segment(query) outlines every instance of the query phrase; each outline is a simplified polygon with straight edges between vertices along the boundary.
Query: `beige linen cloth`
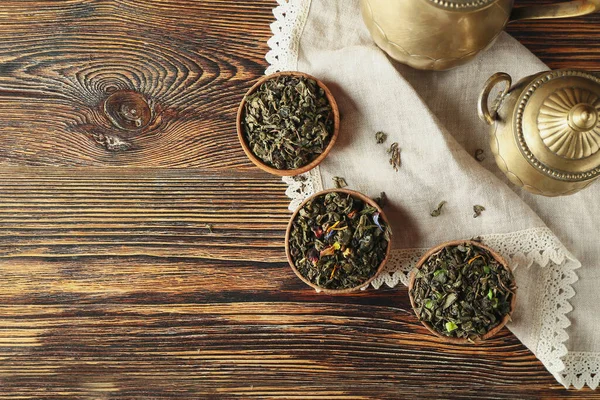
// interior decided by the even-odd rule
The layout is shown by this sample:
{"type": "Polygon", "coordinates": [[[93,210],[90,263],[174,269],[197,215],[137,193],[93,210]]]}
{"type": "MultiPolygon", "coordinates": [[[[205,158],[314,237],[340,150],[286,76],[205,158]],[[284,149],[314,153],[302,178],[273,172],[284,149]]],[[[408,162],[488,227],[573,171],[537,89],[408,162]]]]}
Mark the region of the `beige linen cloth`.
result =
{"type": "Polygon", "coordinates": [[[493,73],[501,71],[511,74],[514,81],[548,68],[507,34],[502,34],[494,46],[469,65],[447,72],[416,71],[392,61],[375,45],[361,19],[358,0],[279,0],[279,6],[274,10],[277,20],[272,26],[274,35],[269,43],[272,49],[267,56],[270,66],[267,73],[283,70],[299,70],[321,78],[331,89],[339,104],[342,120],[339,139],[330,155],[319,167],[301,177],[286,178],[291,211],[307,196],[325,188],[333,187],[332,176],[344,177],[350,188],[374,197],[384,190],[389,200],[386,210],[394,232],[392,259],[385,273],[372,284],[376,288],[407,283],[407,274],[427,248],[448,240],[480,237],[509,260],[514,270],[519,290],[516,310],[509,328],[543,363],[559,382],[566,386],[597,388],[600,378],[600,314],[597,309],[600,299],[600,202],[600,182],[582,192],[565,198],[547,198],[531,195],[510,184],[495,165],[488,143],[488,127],[477,118],[476,101],[483,84],[493,73]],[[402,165],[398,173],[391,168],[386,150],[392,142],[398,142],[402,150],[402,165]],[[448,201],[440,217],[434,219],[429,213],[443,200],[448,201]],[[385,145],[377,145],[374,136],[377,131],[387,132],[388,139],[385,145]],[[476,149],[484,149],[487,157],[482,164],[473,158],[476,149]],[[473,205],[483,205],[486,209],[480,218],[473,219],[473,205]]]}

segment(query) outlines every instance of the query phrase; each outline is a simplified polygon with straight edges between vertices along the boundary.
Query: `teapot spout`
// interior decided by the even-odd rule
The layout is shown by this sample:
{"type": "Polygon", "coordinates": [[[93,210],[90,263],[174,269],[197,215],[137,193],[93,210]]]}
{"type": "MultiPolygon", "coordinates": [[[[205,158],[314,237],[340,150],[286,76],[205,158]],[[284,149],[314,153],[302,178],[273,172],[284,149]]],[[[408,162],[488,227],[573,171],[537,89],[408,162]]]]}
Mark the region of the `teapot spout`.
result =
{"type": "Polygon", "coordinates": [[[538,19],[550,19],[576,17],[594,13],[600,11],[600,0],[576,0],[561,3],[535,6],[527,6],[513,9],[510,20],[511,21],[538,19]]]}

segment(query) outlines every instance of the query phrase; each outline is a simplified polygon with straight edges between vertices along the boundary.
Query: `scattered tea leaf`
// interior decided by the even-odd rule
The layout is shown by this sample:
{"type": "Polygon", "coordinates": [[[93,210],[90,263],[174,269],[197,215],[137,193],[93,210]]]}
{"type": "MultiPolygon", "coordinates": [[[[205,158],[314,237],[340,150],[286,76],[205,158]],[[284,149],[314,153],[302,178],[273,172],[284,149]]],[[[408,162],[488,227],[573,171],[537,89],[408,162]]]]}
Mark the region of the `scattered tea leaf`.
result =
{"type": "Polygon", "coordinates": [[[384,208],[387,204],[387,200],[388,202],[387,196],[385,192],[381,192],[378,198],[375,199],[375,202],[382,208],[384,208]]]}
{"type": "Polygon", "coordinates": [[[324,152],[331,139],[334,128],[333,110],[323,89],[314,80],[301,77],[283,75],[266,81],[252,94],[247,96],[242,122],[245,139],[252,153],[266,164],[277,169],[286,170],[299,168],[308,164],[324,152]]]}
{"type": "Polygon", "coordinates": [[[294,191],[299,194],[303,194],[304,193],[306,188],[306,184],[302,182],[301,184],[300,182],[300,187],[299,187],[294,191]]]}
{"type": "Polygon", "coordinates": [[[391,145],[390,149],[388,149],[388,154],[390,154],[390,163],[396,172],[398,171],[400,166],[401,166],[401,158],[399,144],[396,142],[391,145]]]}
{"type": "Polygon", "coordinates": [[[388,150],[387,152],[391,155],[390,159],[390,163],[396,172],[398,171],[400,166],[401,166],[401,158],[399,144],[395,141],[388,150]]]}
{"type": "Polygon", "coordinates": [[[336,176],[332,178],[332,179],[336,188],[343,188],[348,186],[346,180],[342,177],[338,177],[336,176]]]}
{"type": "Polygon", "coordinates": [[[486,157],[484,152],[485,151],[481,149],[477,149],[475,153],[475,159],[480,162],[484,161],[486,157]]]}
{"type": "Polygon", "coordinates": [[[306,182],[308,178],[307,179],[306,175],[302,174],[303,175],[297,175],[293,177],[293,180],[297,182],[306,182]]]}
{"type": "Polygon", "coordinates": [[[380,131],[376,133],[376,143],[379,144],[383,144],[387,139],[387,134],[384,134],[386,133],[380,131]]]}
{"type": "Polygon", "coordinates": [[[213,229],[214,225],[212,224],[205,224],[205,226],[208,230],[210,234],[213,234],[214,233],[213,229]]]}
{"type": "Polygon", "coordinates": [[[473,218],[478,218],[480,215],[481,217],[482,212],[486,210],[485,207],[484,207],[480,205],[475,205],[474,207],[473,205],[474,214],[473,218]]]}
{"type": "Polygon", "coordinates": [[[391,236],[391,230],[376,208],[348,194],[331,192],[317,197],[306,203],[299,211],[292,224],[289,241],[289,250],[292,261],[301,275],[317,286],[329,289],[340,289],[353,288],[361,285],[374,275],[385,257],[391,236]]]}
{"type": "Polygon", "coordinates": [[[442,209],[447,203],[446,201],[443,201],[439,203],[438,207],[431,212],[431,216],[434,217],[438,217],[441,215],[442,209]]]}
{"type": "Polygon", "coordinates": [[[498,262],[489,251],[470,243],[454,246],[448,246],[429,257],[418,271],[410,292],[418,318],[425,322],[433,329],[443,335],[474,340],[481,337],[497,326],[510,311],[515,288],[514,278],[511,272],[498,262]]]}

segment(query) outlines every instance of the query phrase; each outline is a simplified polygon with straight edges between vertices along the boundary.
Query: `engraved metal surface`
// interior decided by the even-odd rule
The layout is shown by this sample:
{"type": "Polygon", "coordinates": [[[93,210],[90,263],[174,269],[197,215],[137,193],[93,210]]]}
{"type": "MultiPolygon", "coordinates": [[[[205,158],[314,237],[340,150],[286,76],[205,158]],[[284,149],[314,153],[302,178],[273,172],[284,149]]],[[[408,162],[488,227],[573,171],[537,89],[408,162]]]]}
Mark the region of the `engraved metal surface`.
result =
{"type": "Polygon", "coordinates": [[[435,5],[443,8],[452,10],[453,9],[459,10],[473,9],[477,9],[485,7],[495,2],[497,0],[427,0],[435,5]]]}
{"type": "Polygon", "coordinates": [[[600,105],[600,97],[588,90],[574,87],[569,87],[557,91],[549,95],[543,103],[538,119],[538,126],[543,142],[553,153],[568,159],[581,159],[596,154],[600,149],[600,123],[599,119],[600,105]]]}

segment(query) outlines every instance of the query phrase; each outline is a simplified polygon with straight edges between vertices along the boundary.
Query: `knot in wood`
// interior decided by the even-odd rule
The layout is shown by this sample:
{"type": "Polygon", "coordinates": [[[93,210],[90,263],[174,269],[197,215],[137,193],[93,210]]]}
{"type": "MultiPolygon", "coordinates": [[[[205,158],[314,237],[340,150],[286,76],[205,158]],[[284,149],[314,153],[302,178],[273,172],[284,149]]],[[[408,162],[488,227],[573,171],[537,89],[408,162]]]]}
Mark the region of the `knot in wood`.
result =
{"type": "Polygon", "coordinates": [[[147,126],[150,122],[152,118],[152,111],[145,97],[138,92],[125,90],[120,90],[112,94],[105,100],[104,107],[104,111],[109,120],[118,128],[126,130],[138,130],[147,126]]]}

